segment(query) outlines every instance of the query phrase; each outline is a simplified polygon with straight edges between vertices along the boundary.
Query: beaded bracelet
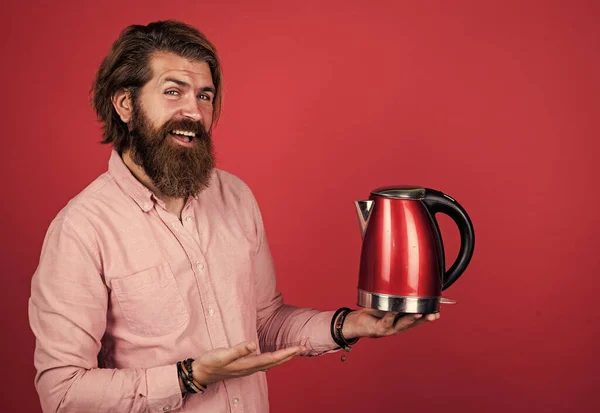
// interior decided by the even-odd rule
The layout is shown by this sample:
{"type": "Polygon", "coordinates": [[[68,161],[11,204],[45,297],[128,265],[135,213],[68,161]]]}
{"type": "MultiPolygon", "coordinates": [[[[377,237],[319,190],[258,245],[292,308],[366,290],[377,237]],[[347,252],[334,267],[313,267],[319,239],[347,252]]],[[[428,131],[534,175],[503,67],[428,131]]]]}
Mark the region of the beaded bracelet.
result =
{"type": "Polygon", "coordinates": [[[187,360],[177,362],[177,366],[178,374],[182,381],[186,390],[190,393],[194,394],[199,393],[203,393],[208,387],[197,382],[193,376],[192,365],[193,359],[185,359],[187,360]]]}
{"type": "Polygon", "coordinates": [[[198,383],[193,376],[192,365],[194,359],[189,358],[185,360],[184,359],[183,364],[186,370],[187,370],[188,376],[193,382],[195,386],[196,386],[200,389],[201,389],[202,394],[207,388],[207,386],[202,384],[198,383]]]}

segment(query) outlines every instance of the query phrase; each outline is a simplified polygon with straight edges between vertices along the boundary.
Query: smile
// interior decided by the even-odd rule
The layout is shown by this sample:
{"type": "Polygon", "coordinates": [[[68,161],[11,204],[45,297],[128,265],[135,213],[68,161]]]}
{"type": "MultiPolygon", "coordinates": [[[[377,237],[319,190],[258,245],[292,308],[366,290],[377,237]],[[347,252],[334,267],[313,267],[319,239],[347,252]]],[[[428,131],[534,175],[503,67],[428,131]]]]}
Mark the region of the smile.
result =
{"type": "Polygon", "coordinates": [[[183,141],[187,141],[189,143],[193,142],[191,141],[197,136],[194,132],[182,130],[173,130],[169,133],[179,140],[183,141]]]}

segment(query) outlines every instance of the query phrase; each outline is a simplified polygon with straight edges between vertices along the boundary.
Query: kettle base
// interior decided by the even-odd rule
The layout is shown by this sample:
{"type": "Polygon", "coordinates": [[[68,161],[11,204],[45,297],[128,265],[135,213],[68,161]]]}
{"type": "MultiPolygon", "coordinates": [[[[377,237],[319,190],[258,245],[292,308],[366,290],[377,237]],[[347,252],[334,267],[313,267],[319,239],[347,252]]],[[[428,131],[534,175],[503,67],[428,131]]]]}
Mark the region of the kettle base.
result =
{"type": "Polygon", "coordinates": [[[368,308],[399,313],[416,314],[427,314],[439,312],[439,297],[422,297],[396,296],[376,293],[372,293],[359,289],[358,292],[358,307],[368,308]]]}

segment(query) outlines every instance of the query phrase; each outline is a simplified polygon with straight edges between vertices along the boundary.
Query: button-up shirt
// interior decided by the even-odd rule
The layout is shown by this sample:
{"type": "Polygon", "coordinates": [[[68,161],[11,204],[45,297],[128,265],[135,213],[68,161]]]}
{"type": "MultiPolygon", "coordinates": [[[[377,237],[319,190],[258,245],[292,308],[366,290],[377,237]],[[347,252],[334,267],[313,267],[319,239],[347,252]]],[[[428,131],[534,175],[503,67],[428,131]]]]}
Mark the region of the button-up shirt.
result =
{"type": "Polygon", "coordinates": [[[174,410],[189,412],[268,412],[267,378],[264,372],[211,384],[206,392],[182,397],[175,362],[188,358],[196,358],[213,349],[233,346],[244,341],[256,341],[263,352],[300,344],[308,348],[307,357],[339,350],[330,334],[330,322],[334,312],[293,307],[284,303],[276,284],[274,268],[258,205],[250,189],[237,177],[218,168],[214,171],[208,188],[186,202],[180,219],[135,178],[117,153],[113,151],[106,171],[66,205],[51,222],[43,243],[39,264],[33,276],[29,309],[30,324],[36,339],[34,362],[37,370],[35,384],[44,412],[162,412],[174,410]]]}

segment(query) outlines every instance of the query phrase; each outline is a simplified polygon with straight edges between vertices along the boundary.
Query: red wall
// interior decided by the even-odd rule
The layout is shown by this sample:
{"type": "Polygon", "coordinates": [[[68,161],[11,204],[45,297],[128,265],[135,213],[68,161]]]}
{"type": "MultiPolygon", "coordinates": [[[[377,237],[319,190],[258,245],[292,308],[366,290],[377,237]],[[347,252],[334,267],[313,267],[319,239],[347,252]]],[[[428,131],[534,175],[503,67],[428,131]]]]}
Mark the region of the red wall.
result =
{"type": "MultiPolygon", "coordinates": [[[[600,402],[594,387],[600,366],[597,306],[600,284],[598,242],[600,169],[595,163],[599,155],[600,84],[599,13],[598,2],[446,1],[335,2],[322,0],[294,2],[190,1],[94,2],[3,1],[0,17],[2,104],[2,283],[5,289],[0,305],[3,335],[1,356],[3,412],[40,412],[33,384],[33,337],[26,318],[29,288],[47,225],[63,205],[106,168],[109,148],[97,144],[101,134],[87,100],[95,69],[122,28],[129,24],[176,17],[198,26],[216,43],[223,60],[226,84],[224,114],[215,134],[220,167],[237,174],[253,188],[262,208],[283,291],[289,303],[326,309],[355,304],[360,237],[352,201],[367,197],[370,189],[387,184],[419,184],[445,191],[464,205],[474,222],[477,239],[472,265],[446,295],[459,301],[457,306],[444,307],[440,321],[392,338],[360,342],[344,364],[337,355],[295,360],[269,373],[272,412],[425,411],[464,412],[600,412],[600,402]]],[[[458,250],[458,235],[448,219],[441,219],[450,259],[458,250]]]]}

